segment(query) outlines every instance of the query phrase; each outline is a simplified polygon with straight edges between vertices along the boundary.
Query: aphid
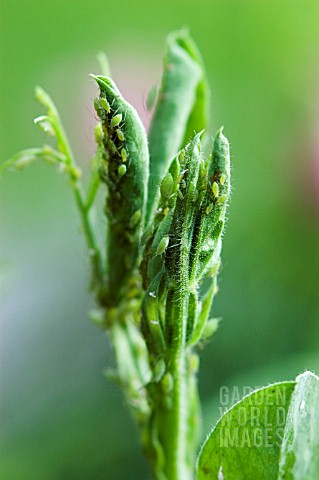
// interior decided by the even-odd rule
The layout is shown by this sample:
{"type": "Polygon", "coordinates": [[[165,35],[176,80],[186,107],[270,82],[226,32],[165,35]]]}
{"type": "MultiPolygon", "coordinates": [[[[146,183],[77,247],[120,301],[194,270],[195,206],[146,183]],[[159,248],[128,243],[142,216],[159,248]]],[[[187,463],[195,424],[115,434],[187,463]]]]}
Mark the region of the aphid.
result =
{"type": "Polygon", "coordinates": [[[219,187],[217,182],[213,182],[212,189],[213,193],[216,198],[218,198],[219,194],[219,187]]]}
{"type": "Polygon", "coordinates": [[[120,177],[124,176],[127,170],[126,166],[123,164],[122,163],[118,169],[118,176],[120,177]]]}
{"type": "Polygon", "coordinates": [[[227,194],[225,194],[221,195],[218,199],[218,202],[219,204],[224,202],[226,201],[228,197],[227,198],[227,194]]]}
{"type": "Polygon", "coordinates": [[[207,174],[207,168],[204,168],[202,169],[200,174],[203,179],[206,178],[207,174]]]}
{"type": "Polygon", "coordinates": [[[162,385],[165,392],[169,392],[172,391],[174,384],[174,380],[172,375],[168,372],[163,376],[162,381],[162,385]]]}
{"type": "Polygon", "coordinates": [[[127,239],[129,243],[133,243],[134,241],[134,239],[132,235],[127,230],[124,234],[125,238],[127,239]]]}
{"type": "Polygon", "coordinates": [[[192,354],[190,358],[190,368],[193,372],[197,372],[199,368],[199,359],[198,355],[194,354],[192,354]]]}
{"type": "Polygon", "coordinates": [[[181,191],[180,190],[179,188],[177,191],[177,194],[180,200],[183,200],[184,198],[184,197],[181,191]]]}
{"type": "Polygon", "coordinates": [[[177,181],[176,179],[177,183],[178,184],[179,184],[183,178],[183,175],[181,174],[180,173],[177,177],[177,181]]]}
{"type": "Polygon", "coordinates": [[[223,174],[221,174],[220,179],[220,184],[223,185],[224,185],[226,178],[227,177],[223,174]]]}
{"type": "Polygon", "coordinates": [[[211,204],[207,206],[206,210],[206,214],[209,214],[212,210],[214,206],[214,205],[212,202],[211,204]]]}
{"type": "Polygon", "coordinates": [[[98,145],[102,142],[103,136],[103,129],[101,123],[97,123],[94,129],[94,132],[95,140],[98,145]]]}
{"type": "MultiPolygon", "coordinates": [[[[130,223],[131,227],[135,227],[140,221],[142,216],[141,210],[136,210],[138,211],[135,211],[131,218],[131,222],[130,223]]],[[[125,167],[125,165],[121,165],[124,167],[125,167]]]]}
{"type": "Polygon", "coordinates": [[[117,136],[120,141],[124,141],[125,139],[123,131],[119,129],[117,129],[116,132],[117,136]]]}
{"type": "Polygon", "coordinates": [[[111,127],[113,127],[113,128],[117,126],[121,123],[122,119],[122,114],[118,114],[114,116],[111,121],[111,127]]]}
{"type": "Polygon", "coordinates": [[[182,150],[179,155],[179,160],[181,164],[182,164],[184,160],[185,154],[184,150],[182,150]]]}
{"type": "Polygon", "coordinates": [[[192,201],[195,202],[197,201],[199,193],[198,194],[198,190],[194,190],[193,195],[192,201]]]}
{"type": "Polygon", "coordinates": [[[160,186],[160,190],[162,197],[166,198],[165,199],[169,198],[172,194],[174,189],[174,181],[172,176],[171,173],[167,173],[163,179],[160,186]]]}
{"type": "Polygon", "coordinates": [[[111,153],[112,152],[114,155],[117,151],[117,149],[115,144],[110,138],[107,143],[107,146],[111,153]]]}
{"type": "Polygon", "coordinates": [[[99,115],[101,109],[101,105],[100,101],[96,96],[94,99],[94,108],[99,115]]]}
{"type": "Polygon", "coordinates": [[[110,113],[110,105],[106,98],[102,97],[100,99],[100,103],[104,110],[108,113],[110,113]]]}
{"type": "Polygon", "coordinates": [[[106,162],[110,159],[110,155],[109,151],[105,150],[103,150],[102,153],[102,157],[106,162]]]}
{"type": "Polygon", "coordinates": [[[157,247],[156,254],[159,255],[163,254],[168,246],[169,244],[169,238],[170,237],[166,236],[162,238],[162,239],[157,247]]]}
{"type": "Polygon", "coordinates": [[[121,151],[121,155],[123,162],[126,162],[127,160],[127,153],[125,148],[122,148],[121,151]]]}

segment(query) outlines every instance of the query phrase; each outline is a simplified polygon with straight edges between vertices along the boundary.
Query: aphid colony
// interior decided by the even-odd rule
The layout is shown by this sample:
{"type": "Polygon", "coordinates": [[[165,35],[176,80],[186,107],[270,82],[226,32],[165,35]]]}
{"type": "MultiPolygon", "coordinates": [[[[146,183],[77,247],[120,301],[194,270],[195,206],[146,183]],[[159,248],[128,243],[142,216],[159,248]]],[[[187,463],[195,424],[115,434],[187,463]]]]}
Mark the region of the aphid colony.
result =
{"type": "Polygon", "coordinates": [[[107,99],[101,95],[100,99],[95,97],[94,106],[96,111],[101,121],[97,128],[99,128],[101,133],[101,137],[104,147],[102,153],[102,158],[107,164],[107,172],[104,168],[100,168],[100,173],[101,179],[111,187],[112,183],[117,183],[118,179],[125,175],[127,168],[128,155],[125,146],[125,137],[122,129],[121,128],[124,122],[123,113],[115,113],[112,109],[107,99]]]}

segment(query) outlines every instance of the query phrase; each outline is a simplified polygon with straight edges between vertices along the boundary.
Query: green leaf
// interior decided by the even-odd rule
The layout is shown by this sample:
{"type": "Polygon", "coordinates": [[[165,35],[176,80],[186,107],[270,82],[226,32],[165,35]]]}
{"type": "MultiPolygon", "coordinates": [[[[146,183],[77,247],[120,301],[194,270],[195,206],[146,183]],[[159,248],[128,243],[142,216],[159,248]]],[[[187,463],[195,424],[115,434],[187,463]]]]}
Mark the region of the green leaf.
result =
{"type": "Polygon", "coordinates": [[[291,398],[296,382],[284,382],[271,385],[256,391],[244,398],[224,414],[208,437],[199,455],[198,465],[197,480],[219,479],[224,480],[277,480],[279,464],[281,443],[283,436],[283,422],[287,416],[291,398]]]}
{"type": "Polygon", "coordinates": [[[201,450],[198,461],[197,480],[213,479],[240,480],[248,479],[261,480],[312,480],[319,477],[319,378],[311,372],[306,372],[298,376],[295,382],[287,382],[274,384],[256,391],[244,398],[224,414],[208,437],[201,450]]]}
{"type": "Polygon", "coordinates": [[[312,480],[319,477],[319,378],[310,372],[307,372],[297,377],[297,384],[292,396],[286,423],[280,461],[279,480],[312,480]]]}
{"type": "Polygon", "coordinates": [[[168,168],[169,164],[181,148],[194,136],[194,132],[198,132],[206,128],[207,124],[206,108],[207,104],[207,89],[201,57],[196,47],[186,31],[172,33],[168,38],[166,54],[164,60],[162,81],[149,133],[150,165],[150,172],[146,221],[150,219],[157,197],[160,182],[168,168]]]}

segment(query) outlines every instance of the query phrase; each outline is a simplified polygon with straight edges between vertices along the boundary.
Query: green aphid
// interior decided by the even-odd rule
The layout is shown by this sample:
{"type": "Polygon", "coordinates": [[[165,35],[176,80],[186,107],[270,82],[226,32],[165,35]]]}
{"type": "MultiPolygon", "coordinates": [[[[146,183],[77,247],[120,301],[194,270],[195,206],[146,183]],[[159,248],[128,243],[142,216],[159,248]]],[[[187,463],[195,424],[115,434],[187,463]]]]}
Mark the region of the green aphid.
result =
{"type": "Polygon", "coordinates": [[[117,148],[114,142],[112,141],[114,140],[108,139],[107,144],[107,146],[111,154],[113,154],[117,153],[117,148]]]}
{"type": "Polygon", "coordinates": [[[118,126],[122,121],[122,114],[120,114],[122,113],[118,114],[113,117],[112,116],[111,122],[110,124],[113,128],[118,126]]]}
{"type": "Polygon", "coordinates": [[[174,180],[172,175],[170,174],[172,173],[167,173],[163,179],[161,183],[160,188],[161,195],[164,199],[168,199],[172,194],[174,190],[174,180]]]}
{"type": "Polygon", "coordinates": [[[103,138],[103,131],[101,123],[97,123],[94,129],[94,135],[96,143],[99,144],[102,142],[103,138]]]}
{"type": "Polygon", "coordinates": [[[177,189],[177,194],[179,199],[182,200],[184,199],[184,197],[180,189],[177,189]]]}
{"type": "Polygon", "coordinates": [[[171,373],[168,372],[163,376],[162,381],[162,386],[165,392],[170,392],[173,390],[174,382],[173,375],[172,377],[171,373]]]}
{"type": "Polygon", "coordinates": [[[228,197],[228,195],[226,194],[221,195],[218,199],[218,203],[221,204],[227,201],[228,197]]]}
{"type": "Polygon", "coordinates": [[[198,200],[199,194],[198,190],[195,190],[193,194],[193,198],[192,201],[195,202],[198,200]]]}
{"type": "Polygon", "coordinates": [[[125,148],[123,147],[121,150],[121,155],[123,162],[127,162],[127,152],[125,148]]]}
{"type": "Polygon", "coordinates": [[[183,162],[184,164],[185,152],[183,149],[179,154],[179,161],[182,166],[183,162]]]}
{"type": "Polygon", "coordinates": [[[196,354],[192,353],[189,360],[190,360],[189,365],[190,369],[195,373],[198,371],[199,367],[199,356],[196,354]]]}
{"type": "MultiPolygon", "coordinates": [[[[135,227],[141,220],[142,216],[142,214],[141,210],[138,210],[132,215],[131,220],[131,227],[135,227]]],[[[124,166],[126,165],[121,165],[124,166]]]]}
{"type": "Polygon", "coordinates": [[[116,132],[118,139],[123,142],[125,139],[125,137],[123,131],[121,129],[117,129],[116,132]]]}
{"type": "Polygon", "coordinates": [[[126,165],[123,164],[122,163],[118,169],[118,173],[119,177],[120,177],[124,176],[127,170],[126,165]]]}
{"type": "Polygon", "coordinates": [[[166,236],[165,237],[164,236],[157,247],[156,254],[156,255],[160,255],[164,253],[166,250],[169,244],[169,238],[170,237],[166,236]]]}
{"type": "Polygon", "coordinates": [[[206,214],[207,214],[211,213],[212,209],[213,211],[214,205],[212,202],[211,204],[206,207],[206,214]]]}
{"type": "Polygon", "coordinates": [[[212,189],[213,193],[216,198],[218,198],[219,194],[219,187],[217,182],[213,182],[212,189]]]}
{"type": "Polygon", "coordinates": [[[180,183],[181,182],[183,178],[183,174],[179,174],[177,177],[177,180],[176,180],[179,185],[180,183]]]}
{"type": "Polygon", "coordinates": [[[109,102],[105,99],[107,98],[101,97],[100,99],[100,103],[103,108],[106,112],[106,113],[110,113],[111,110],[109,102]]]}
{"type": "Polygon", "coordinates": [[[94,100],[93,105],[94,103],[94,108],[99,115],[100,115],[102,108],[99,98],[95,97],[94,100]]]}

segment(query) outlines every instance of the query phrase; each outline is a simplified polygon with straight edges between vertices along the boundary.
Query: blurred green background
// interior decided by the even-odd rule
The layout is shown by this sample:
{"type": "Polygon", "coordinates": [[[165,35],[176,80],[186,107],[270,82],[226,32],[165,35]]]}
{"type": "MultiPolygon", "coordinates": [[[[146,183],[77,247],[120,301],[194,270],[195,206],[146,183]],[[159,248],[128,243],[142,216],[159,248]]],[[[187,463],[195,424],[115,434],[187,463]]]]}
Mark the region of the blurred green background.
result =
{"type": "MultiPolygon", "coordinates": [[[[223,253],[223,264],[214,314],[223,318],[219,332],[202,352],[200,387],[204,408],[204,433],[218,415],[218,393],[221,385],[260,385],[272,381],[291,378],[306,368],[318,371],[319,315],[318,277],[319,265],[318,219],[319,203],[319,6],[318,0],[232,0],[90,1],[0,0],[1,106],[1,162],[20,149],[40,145],[45,140],[33,125],[33,117],[42,112],[33,99],[33,87],[39,84],[49,91],[58,106],[80,162],[84,167],[94,150],[92,132],[95,122],[92,105],[96,89],[87,73],[99,71],[94,55],[100,50],[105,51],[111,61],[114,78],[146,122],[150,119],[144,106],[148,90],[159,81],[162,54],[166,35],[172,30],[188,25],[203,55],[212,90],[211,107],[213,130],[223,125],[231,142],[233,163],[233,192],[223,253]]],[[[103,378],[103,369],[114,362],[107,338],[88,321],[86,312],[92,305],[87,292],[88,264],[77,213],[64,178],[45,165],[40,164],[20,173],[7,173],[0,181],[0,309],[1,313],[0,376],[1,413],[0,430],[0,479],[8,480],[73,480],[149,478],[148,468],[139,450],[137,434],[117,386],[103,378]]]]}

